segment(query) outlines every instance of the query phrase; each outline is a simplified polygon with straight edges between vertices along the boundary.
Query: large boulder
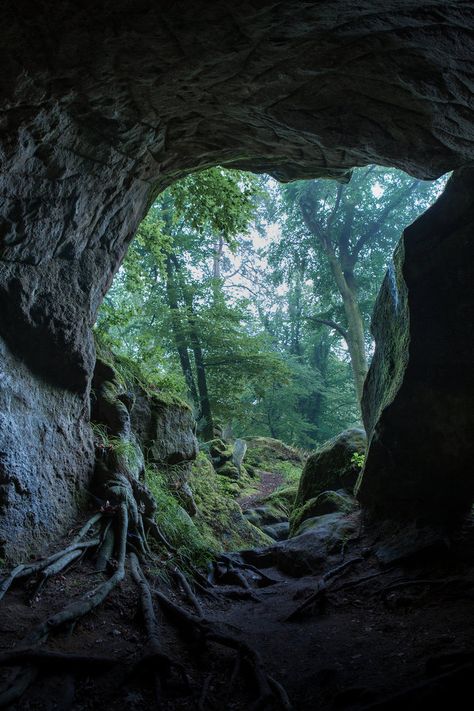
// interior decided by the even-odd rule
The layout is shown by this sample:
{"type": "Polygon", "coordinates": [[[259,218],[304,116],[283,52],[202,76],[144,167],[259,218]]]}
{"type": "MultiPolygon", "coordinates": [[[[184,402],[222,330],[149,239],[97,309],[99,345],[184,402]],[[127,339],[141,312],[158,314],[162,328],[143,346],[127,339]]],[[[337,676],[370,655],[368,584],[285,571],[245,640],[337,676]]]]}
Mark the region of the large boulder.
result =
{"type": "Polygon", "coordinates": [[[364,455],[366,448],[366,436],[363,429],[353,428],[345,431],[322,445],[307,461],[301,477],[294,507],[299,509],[308,501],[316,497],[323,491],[343,489],[352,492],[357,480],[360,469],[360,465],[354,455],[364,455]]]}
{"type": "Polygon", "coordinates": [[[306,529],[299,535],[288,540],[278,542],[270,546],[263,548],[242,551],[240,555],[244,561],[262,568],[269,567],[276,567],[284,573],[295,576],[318,573],[329,558],[335,555],[339,557],[350,539],[357,535],[359,528],[359,514],[355,513],[350,516],[342,513],[332,513],[306,521],[306,529]]]}
{"type": "Polygon", "coordinates": [[[290,518],[290,535],[298,535],[302,523],[308,519],[336,512],[345,513],[351,513],[359,507],[356,499],[344,490],[338,491],[327,491],[323,492],[316,497],[312,498],[301,507],[294,510],[290,518]]]}
{"type": "Polygon", "coordinates": [[[195,433],[195,421],[189,406],[180,399],[170,396],[163,392],[146,392],[141,388],[137,388],[130,414],[132,427],[147,453],[147,457],[151,462],[173,465],[192,461],[196,458],[198,451],[198,445],[195,433]]]}
{"type": "Polygon", "coordinates": [[[358,487],[357,497],[372,520],[416,521],[421,525],[455,522],[470,510],[474,495],[474,371],[472,363],[474,336],[473,265],[474,257],[474,171],[470,168],[453,175],[437,202],[405,231],[384,281],[375,307],[372,328],[377,344],[365,386],[362,404],[369,445],[365,466],[358,487]]]}

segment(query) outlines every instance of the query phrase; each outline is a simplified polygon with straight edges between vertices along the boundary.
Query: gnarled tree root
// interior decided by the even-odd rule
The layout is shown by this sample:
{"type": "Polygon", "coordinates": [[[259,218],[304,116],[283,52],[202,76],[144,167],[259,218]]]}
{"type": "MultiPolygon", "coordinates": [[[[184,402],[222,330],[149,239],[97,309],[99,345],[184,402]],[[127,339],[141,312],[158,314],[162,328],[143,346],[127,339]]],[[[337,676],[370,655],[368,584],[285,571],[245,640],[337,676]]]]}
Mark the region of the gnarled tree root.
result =
{"type": "MultiPolygon", "coordinates": [[[[50,579],[81,559],[83,555],[96,556],[95,574],[103,573],[109,568],[114,572],[105,580],[32,628],[16,648],[0,655],[0,667],[10,668],[11,672],[0,693],[0,707],[6,707],[17,701],[42,673],[51,673],[51,668],[58,669],[69,675],[87,673],[101,674],[123,665],[122,682],[146,671],[148,681],[152,678],[157,708],[163,708],[168,682],[177,678],[188,696],[195,695],[183,665],[171,658],[164,650],[153,602],[158,599],[160,607],[180,632],[191,634],[199,645],[212,643],[229,648],[236,653],[236,663],[230,686],[234,686],[238,676],[252,677],[259,693],[251,709],[280,708],[288,711],[291,706],[283,687],[266,672],[259,654],[246,643],[222,632],[219,626],[204,617],[201,604],[194,590],[216,598],[214,585],[195,569],[190,561],[185,564],[195,575],[192,585],[178,567],[174,568],[173,575],[189,605],[196,611],[197,615],[192,614],[157,590],[152,590],[142,568],[142,563],[153,558],[146,537],[145,530],[170,552],[177,553],[151,518],[144,520],[131,483],[123,474],[116,474],[102,486],[107,497],[105,505],[84,525],[66,548],[42,560],[17,566],[0,583],[0,600],[13,584],[31,579],[38,580],[40,589],[50,579]],[[130,572],[138,588],[143,619],[147,635],[147,645],[138,659],[120,659],[65,654],[42,648],[51,635],[62,629],[73,626],[82,618],[100,606],[125,577],[127,559],[130,565],[130,572]]],[[[225,556],[220,564],[244,593],[253,594],[245,575],[250,572],[256,585],[266,585],[274,583],[256,569],[239,566],[225,556]]],[[[210,695],[211,673],[194,699],[194,706],[204,708],[210,695]]]]}
{"type": "MultiPolygon", "coordinates": [[[[196,617],[173,602],[161,592],[155,589],[153,593],[165,613],[173,624],[185,635],[191,635],[201,643],[212,642],[231,649],[237,652],[239,670],[246,668],[250,671],[258,689],[258,697],[251,707],[252,711],[268,708],[279,708],[290,711],[292,707],[285,691],[282,686],[266,673],[261,657],[257,651],[244,642],[220,631],[218,625],[203,617],[196,617]]],[[[201,697],[205,695],[203,690],[201,697]]]]}
{"type": "Polygon", "coordinates": [[[108,579],[65,607],[34,627],[20,643],[20,649],[30,648],[30,659],[25,666],[14,667],[6,685],[0,691],[0,707],[8,706],[22,695],[37,676],[39,656],[35,661],[33,657],[34,648],[46,642],[49,636],[58,629],[73,625],[83,617],[102,604],[107,597],[125,577],[125,564],[127,549],[131,547],[128,538],[132,533],[134,543],[133,548],[138,550],[140,555],[146,556],[148,547],[143,532],[143,522],[134,497],[131,483],[122,475],[118,474],[107,483],[107,491],[110,500],[102,510],[90,518],[66,548],[42,560],[17,566],[0,584],[0,600],[16,581],[39,577],[39,589],[45,584],[47,580],[63,571],[86,552],[98,552],[102,557],[101,568],[111,560],[110,531],[115,523],[114,538],[115,571],[108,579]],[[95,532],[93,537],[86,538],[90,532],[95,532]],[[105,546],[106,556],[101,554],[105,546]],[[97,527],[102,527],[102,531],[97,531],[97,527]]]}

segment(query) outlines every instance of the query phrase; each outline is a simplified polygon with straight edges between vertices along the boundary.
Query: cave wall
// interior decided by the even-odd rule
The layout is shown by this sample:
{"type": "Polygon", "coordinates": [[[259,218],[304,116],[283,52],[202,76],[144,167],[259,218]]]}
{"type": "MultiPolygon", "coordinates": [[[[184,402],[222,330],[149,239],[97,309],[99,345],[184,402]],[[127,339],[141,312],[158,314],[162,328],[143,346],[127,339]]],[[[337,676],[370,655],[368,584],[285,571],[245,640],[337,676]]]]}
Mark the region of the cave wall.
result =
{"type": "Polygon", "coordinates": [[[352,5],[343,0],[317,2],[158,2],[154,0],[65,0],[53,4],[44,0],[4,0],[1,6],[0,81],[0,340],[3,353],[2,412],[8,422],[0,431],[0,492],[12,492],[0,494],[2,538],[9,541],[16,530],[15,545],[5,546],[8,555],[31,544],[31,525],[19,526],[10,496],[18,497],[17,511],[40,507],[45,540],[63,527],[63,512],[75,509],[76,481],[86,481],[91,473],[90,437],[87,433],[89,387],[94,358],[90,329],[101,300],[152,197],[173,180],[194,169],[217,163],[271,173],[281,179],[327,176],[347,179],[349,168],[374,162],[400,167],[417,176],[430,179],[474,160],[472,95],[474,10],[468,3],[414,0],[379,0],[352,5]],[[41,437],[30,428],[34,413],[40,413],[48,437],[41,437]],[[62,466],[64,487],[53,486],[62,466]],[[25,394],[11,397],[15,380],[25,394]]]}
{"type": "Polygon", "coordinates": [[[405,231],[378,297],[373,317],[373,330],[376,341],[376,350],[365,385],[363,400],[364,419],[369,439],[369,449],[365,469],[358,487],[358,497],[371,517],[416,521],[420,523],[443,523],[455,521],[469,511],[474,497],[474,371],[473,367],[474,313],[474,169],[464,169],[453,176],[439,200],[405,231]]]}

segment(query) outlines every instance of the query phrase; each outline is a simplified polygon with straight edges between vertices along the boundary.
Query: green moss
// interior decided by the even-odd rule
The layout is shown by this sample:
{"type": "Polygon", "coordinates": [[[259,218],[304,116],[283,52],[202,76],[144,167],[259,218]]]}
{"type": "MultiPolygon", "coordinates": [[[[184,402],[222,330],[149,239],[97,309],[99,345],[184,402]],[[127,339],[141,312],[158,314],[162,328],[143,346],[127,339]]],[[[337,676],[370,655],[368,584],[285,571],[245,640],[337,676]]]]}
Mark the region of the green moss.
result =
{"type": "Polygon", "coordinates": [[[245,466],[253,473],[257,470],[268,471],[282,475],[286,484],[298,483],[301,474],[304,462],[303,456],[295,449],[276,439],[263,437],[256,437],[247,439],[248,448],[245,458],[245,466]]]}
{"type": "Polygon", "coordinates": [[[216,470],[219,475],[224,476],[230,479],[237,481],[239,478],[239,469],[229,462],[226,462],[225,464],[217,468],[216,470]]]}
{"type": "Polygon", "coordinates": [[[199,530],[197,525],[180,505],[170,489],[168,480],[165,474],[153,467],[146,469],[146,482],[157,503],[156,521],[163,533],[178,550],[179,555],[183,561],[190,559],[196,566],[205,566],[212,558],[219,549],[216,541],[211,537],[206,536],[204,531],[199,530]]]}
{"type": "Polygon", "coordinates": [[[282,511],[288,516],[290,513],[293,507],[297,492],[297,484],[292,484],[286,486],[280,487],[264,499],[264,502],[282,511]]]}
{"type": "Polygon", "coordinates": [[[213,541],[215,547],[219,550],[233,550],[269,544],[272,540],[248,522],[243,516],[240,508],[229,491],[230,482],[216,473],[207,457],[204,453],[200,453],[192,468],[192,472],[189,481],[199,512],[194,520],[195,525],[206,538],[213,541]]]}
{"type": "Polygon", "coordinates": [[[154,400],[158,407],[160,403],[164,406],[175,405],[191,410],[190,406],[178,395],[174,393],[159,380],[156,374],[151,374],[144,371],[139,363],[125,356],[116,354],[111,350],[109,345],[95,331],[95,339],[97,356],[114,371],[116,383],[120,388],[125,390],[141,388],[145,394],[154,400]]]}
{"type": "Polygon", "coordinates": [[[364,454],[366,449],[366,442],[365,431],[354,428],[344,432],[323,444],[317,451],[308,458],[300,480],[295,506],[301,507],[308,501],[324,491],[345,488],[352,491],[356,482],[359,471],[359,466],[353,462],[353,453],[364,454]]]}
{"type": "Polygon", "coordinates": [[[348,495],[343,494],[335,491],[324,491],[316,497],[309,499],[304,505],[293,510],[290,517],[290,536],[296,535],[299,531],[302,523],[308,519],[336,512],[347,513],[353,512],[357,505],[354,499],[348,495]]]}

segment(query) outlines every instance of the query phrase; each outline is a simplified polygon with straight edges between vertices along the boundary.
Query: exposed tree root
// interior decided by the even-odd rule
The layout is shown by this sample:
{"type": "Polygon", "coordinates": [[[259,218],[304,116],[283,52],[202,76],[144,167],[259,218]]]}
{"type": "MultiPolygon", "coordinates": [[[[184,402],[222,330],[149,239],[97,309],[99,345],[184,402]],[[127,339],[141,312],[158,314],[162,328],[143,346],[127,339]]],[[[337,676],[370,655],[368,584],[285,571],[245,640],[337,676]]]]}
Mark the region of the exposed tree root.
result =
{"type": "Polygon", "coordinates": [[[264,587],[276,584],[278,581],[271,578],[253,565],[241,562],[236,560],[230,556],[221,554],[217,562],[222,563],[227,567],[227,570],[240,570],[245,573],[249,572],[253,574],[252,576],[259,587],[264,587]]]}
{"type": "Polygon", "coordinates": [[[174,625],[186,636],[192,635],[201,645],[207,642],[212,642],[236,651],[239,659],[239,669],[248,668],[257,686],[259,696],[251,707],[252,711],[268,708],[280,708],[288,711],[292,708],[287,695],[282,686],[268,675],[258,652],[246,643],[220,631],[218,625],[203,617],[197,617],[193,615],[174,603],[161,592],[155,589],[153,592],[163,610],[174,625]]]}
{"type": "Polygon", "coordinates": [[[312,594],[291,612],[283,621],[286,622],[294,621],[300,618],[302,614],[315,606],[324,604],[327,590],[329,586],[328,583],[347,571],[348,569],[357,564],[363,562],[364,558],[357,557],[343,563],[325,573],[318,582],[315,592],[312,594]]]}
{"type": "MultiPolygon", "coordinates": [[[[152,591],[140,564],[152,558],[145,531],[170,553],[177,556],[177,552],[150,517],[153,513],[148,501],[142,506],[137,498],[137,492],[144,498],[143,485],[137,490],[125,475],[118,473],[105,479],[100,492],[104,503],[78,532],[67,547],[42,560],[17,566],[0,583],[0,600],[13,584],[31,579],[37,582],[36,596],[48,581],[87,555],[95,559],[95,573],[100,575],[110,569],[111,573],[108,578],[32,628],[14,650],[0,655],[0,667],[11,668],[10,676],[0,691],[0,707],[5,707],[17,701],[41,674],[51,674],[51,668],[60,669],[71,677],[71,693],[74,694],[74,674],[101,674],[123,665],[123,682],[145,671],[147,679],[152,680],[157,709],[163,708],[169,682],[177,682],[189,697],[194,693],[184,667],[165,652],[153,603],[154,596],[167,616],[179,630],[193,636],[200,646],[211,642],[236,651],[236,665],[231,683],[235,687],[236,678],[243,676],[246,683],[249,675],[256,683],[258,694],[252,709],[278,708],[291,709],[288,698],[282,687],[266,673],[259,654],[245,643],[226,634],[203,616],[203,610],[195,590],[218,600],[214,585],[187,561],[185,566],[195,574],[192,584],[177,566],[171,571],[185,599],[197,614],[192,614],[156,590],[152,591]],[[82,618],[103,604],[109,595],[125,579],[127,559],[132,577],[138,588],[147,641],[144,653],[134,660],[119,660],[112,657],[65,654],[40,647],[57,631],[74,625],[82,618]]],[[[239,565],[225,555],[215,567],[217,582],[239,586],[236,591],[253,598],[254,593],[247,577],[251,573],[251,583],[260,587],[276,583],[251,565],[239,565]]],[[[197,708],[211,708],[210,687],[213,675],[209,674],[193,702],[197,708]]]]}
{"type": "Polygon", "coordinates": [[[130,559],[132,576],[139,589],[142,613],[147,633],[147,638],[149,653],[143,656],[134,669],[145,663],[150,663],[150,671],[153,679],[156,704],[159,710],[163,705],[163,683],[173,668],[177,671],[190,694],[191,687],[185,670],[183,666],[169,657],[164,651],[161,644],[156,617],[154,609],[151,590],[139,563],[137,556],[132,552],[130,559]]]}
{"type": "Polygon", "coordinates": [[[199,616],[202,617],[203,615],[203,611],[200,603],[196,596],[192,590],[190,585],[185,576],[178,568],[175,568],[174,573],[175,578],[181,586],[186,597],[189,602],[194,608],[199,616]]]}

